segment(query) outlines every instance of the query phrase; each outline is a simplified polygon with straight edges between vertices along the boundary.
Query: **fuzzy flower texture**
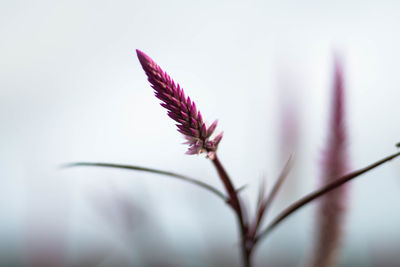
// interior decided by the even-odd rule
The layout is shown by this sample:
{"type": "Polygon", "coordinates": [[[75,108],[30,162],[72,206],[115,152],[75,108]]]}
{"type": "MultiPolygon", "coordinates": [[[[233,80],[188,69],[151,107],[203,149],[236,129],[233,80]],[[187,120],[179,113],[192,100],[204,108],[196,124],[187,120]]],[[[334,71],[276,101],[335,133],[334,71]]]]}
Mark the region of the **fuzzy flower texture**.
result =
{"type": "Polygon", "coordinates": [[[152,87],[155,91],[155,96],[162,101],[161,105],[168,110],[168,116],[177,122],[178,131],[184,135],[189,148],[186,154],[198,154],[206,152],[209,157],[213,158],[217,149],[218,145],[222,138],[223,133],[216,135],[214,139],[210,139],[217,126],[217,120],[215,121],[209,126],[204,122],[201,113],[197,109],[195,104],[190,98],[185,96],[183,89],[171,79],[169,75],[147,55],[140,50],[136,50],[138,58],[145,72],[152,87]]]}

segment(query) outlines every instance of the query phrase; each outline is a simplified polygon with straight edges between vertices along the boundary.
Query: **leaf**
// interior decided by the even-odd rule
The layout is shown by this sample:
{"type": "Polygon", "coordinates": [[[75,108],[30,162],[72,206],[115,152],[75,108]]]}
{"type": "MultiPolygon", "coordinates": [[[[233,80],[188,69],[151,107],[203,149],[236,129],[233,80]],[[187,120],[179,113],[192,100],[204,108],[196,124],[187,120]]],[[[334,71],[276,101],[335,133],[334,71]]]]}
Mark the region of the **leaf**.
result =
{"type": "Polygon", "coordinates": [[[121,169],[125,169],[146,172],[153,173],[161,175],[169,176],[174,178],[179,179],[198,186],[211,192],[221,198],[226,203],[227,199],[223,193],[214,187],[208,184],[196,179],[183,175],[172,172],[156,169],[138,166],[132,165],[117,164],[109,163],[102,163],[80,162],[75,162],[77,163],[72,163],[62,166],[67,168],[72,167],[86,166],[101,167],[114,168],[121,169]]]}

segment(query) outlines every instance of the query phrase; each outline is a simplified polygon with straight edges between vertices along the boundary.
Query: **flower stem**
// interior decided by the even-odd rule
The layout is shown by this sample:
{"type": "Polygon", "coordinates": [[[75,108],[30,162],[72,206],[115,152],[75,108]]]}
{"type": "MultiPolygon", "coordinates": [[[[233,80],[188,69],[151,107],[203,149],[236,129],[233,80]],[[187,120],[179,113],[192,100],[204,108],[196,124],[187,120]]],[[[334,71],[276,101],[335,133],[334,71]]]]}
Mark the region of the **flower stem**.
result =
{"type": "Polygon", "coordinates": [[[235,189],[229,176],[223,166],[219,160],[218,156],[216,154],[211,159],[214,165],[217,170],[219,176],[222,181],[227,192],[229,197],[228,202],[236,213],[240,230],[241,238],[241,246],[243,258],[243,262],[245,267],[251,267],[251,258],[252,246],[248,246],[248,227],[246,219],[243,212],[243,207],[240,199],[235,189]]]}

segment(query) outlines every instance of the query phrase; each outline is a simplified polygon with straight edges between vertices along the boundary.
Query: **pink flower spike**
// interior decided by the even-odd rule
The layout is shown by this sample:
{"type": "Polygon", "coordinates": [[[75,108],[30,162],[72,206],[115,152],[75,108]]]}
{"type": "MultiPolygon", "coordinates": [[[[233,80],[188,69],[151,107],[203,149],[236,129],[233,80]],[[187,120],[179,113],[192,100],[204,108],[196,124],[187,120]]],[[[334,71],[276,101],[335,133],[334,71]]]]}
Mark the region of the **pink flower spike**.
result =
{"type": "MultiPolygon", "coordinates": [[[[343,237],[344,225],[343,227],[347,206],[349,185],[344,185],[333,191],[328,193],[320,199],[317,221],[317,233],[316,242],[310,266],[315,267],[325,266],[330,267],[337,266],[340,246],[343,237]]],[[[347,143],[347,135],[345,105],[345,88],[343,68],[340,58],[335,57],[332,92],[332,99],[329,128],[329,133],[324,153],[322,183],[324,185],[341,176],[347,172],[349,164],[348,160],[347,143]]]]}
{"type": "Polygon", "coordinates": [[[201,113],[197,109],[196,105],[189,97],[185,98],[185,94],[180,85],[175,83],[171,77],[165,72],[147,55],[140,50],[136,50],[138,58],[147,76],[152,88],[155,90],[155,96],[162,101],[161,106],[168,110],[168,116],[177,122],[178,131],[184,135],[187,141],[189,148],[186,154],[199,154],[205,152],[215,152],[222,135],[218,135],[214,140],[209,140],[216,127],[216,121],[209,127],[207,127],[203,120],[201,113]]]}

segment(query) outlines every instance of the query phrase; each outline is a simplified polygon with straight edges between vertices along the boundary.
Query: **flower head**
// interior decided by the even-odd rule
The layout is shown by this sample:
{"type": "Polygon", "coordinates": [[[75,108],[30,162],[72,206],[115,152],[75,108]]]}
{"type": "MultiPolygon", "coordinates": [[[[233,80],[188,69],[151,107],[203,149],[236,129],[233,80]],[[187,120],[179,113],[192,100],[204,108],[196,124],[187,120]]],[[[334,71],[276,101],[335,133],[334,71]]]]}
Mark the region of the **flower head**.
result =
{"type": "Polygon", "coordinates": [[[167,73],[162,70],[160,66],[155,63],[152,59],[140,50],[136,50],[138,58],[145,72],[152,87],[155,91],[155,96],[162,101],[161,105],[168,110],[168,116],[177,122],[178,131],[184,135],[189,147],[187,154],[199,154],[203,152],[207,152],[209,157],[212,157],[217,149],[218,145],[222,138],[222,133],[218,134],[212,141],[210,138],[217,126],[217,120],[213,122],[210,126],[207,126],[203,119],[194,102],[188,97],[186,97],[184,92],[180,85],[175,83],[167,73]]]}
{"type": "MultiPolygon", "coordinates": [[[[337,266],[340,244],[343,238],[345,213],[348,205],[348,193],[349,184],[341,186],[334,191],[327,193],[320,201],[317,224],[318,232],[314,254],[310,266],[314,267],[327,266],[325,267],[337,266]]],[[[332,89],[332,100],[328,142],[324,152],[323,165],[323,174],[322,178],[323,184],[327,184],[338,177],[340,177],[346,173],[348,169],[347,138],[346,118],[345,107],[345,89],[343,65],[339,57],[335,56],[333,84],[332,89]]]]}

